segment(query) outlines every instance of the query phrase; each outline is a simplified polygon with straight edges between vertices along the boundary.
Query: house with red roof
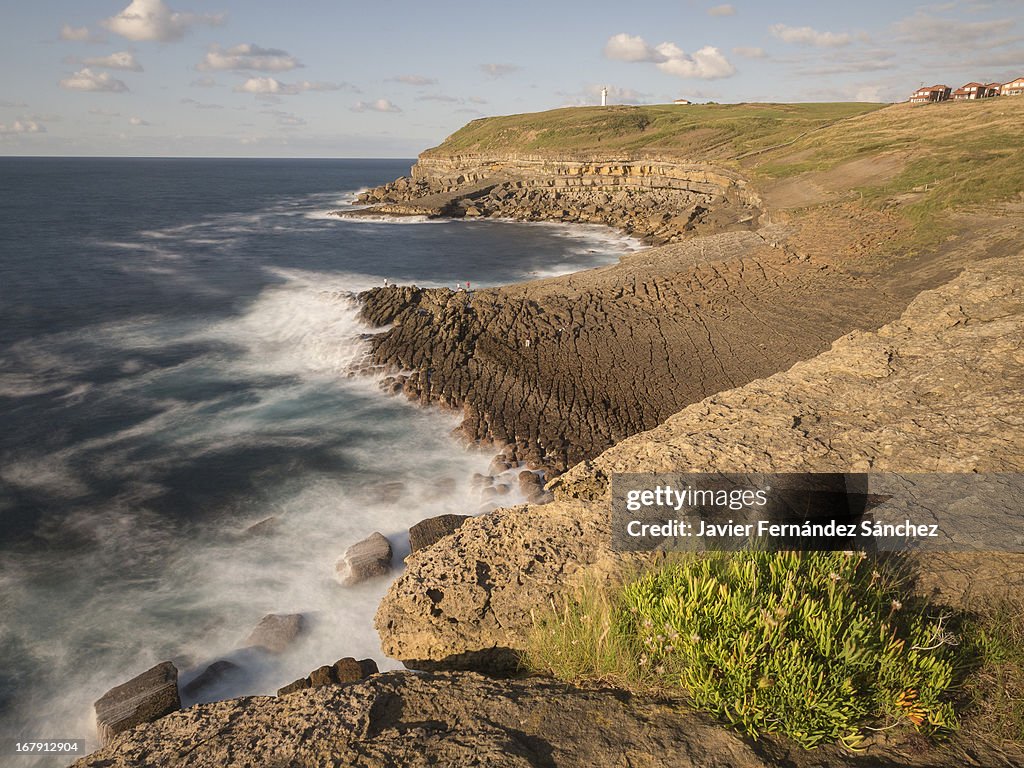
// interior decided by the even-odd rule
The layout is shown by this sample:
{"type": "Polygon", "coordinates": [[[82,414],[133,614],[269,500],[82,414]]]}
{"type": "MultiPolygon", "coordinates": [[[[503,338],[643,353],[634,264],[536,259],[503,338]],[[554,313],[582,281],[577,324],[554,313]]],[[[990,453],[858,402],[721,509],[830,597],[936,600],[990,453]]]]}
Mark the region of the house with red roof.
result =
{"type": "Polygon", "coordinates": [[[1018,77],[1015,80],[1002,84],[1000,88],[1000,94],[1004,96],[1017,96],[1024,95],[1024,77],[1018,77]]]}
{"type": "Polygon", "coordinates": [[[946,85],[932,85],[934,86],[923,87],[914,92],[910,98],[910,103],[926,103],[944,101],[950,98],[951,88],[946,85]]]}

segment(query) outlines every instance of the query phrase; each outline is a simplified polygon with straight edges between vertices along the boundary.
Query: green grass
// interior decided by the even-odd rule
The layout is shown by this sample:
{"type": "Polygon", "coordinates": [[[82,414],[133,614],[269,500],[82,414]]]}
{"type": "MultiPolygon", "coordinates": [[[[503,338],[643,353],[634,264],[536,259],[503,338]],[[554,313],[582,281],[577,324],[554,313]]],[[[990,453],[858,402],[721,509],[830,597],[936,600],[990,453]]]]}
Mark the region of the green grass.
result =
{"type": "Polygon", "coordinates": [[[595,677],[639,688],[678,689],[698,708],[754,737],[767,733],[785,735],[807,748],[837,740],[854,747],[870,729],[888,729],[905,724],[936,735],[957,728],[953,707],[955,662],[952,639],[943,619],[906,596],[904,583],[893,569],[856,555],[840,553],[781,553],[745,552],[687,557],[642,576],[609,597],[596,594],[594,586],[536,623],[524,658],[529,668],[570,681],[595,677]]]}
{"type": "Polygon", "coordinates": [[[1024,745],[1024,604],[1019,600],[1004,600],[984,609],[980,614],[967,623],[964,634],[964,655],[969,667],[964,687],[970,732],[980,737],[1024,745]]]}
{"type": "Polygon", "coordinates": [[[752,169],[753,176],[764,181],[814,172],[829,172],[847,161],[895,154],[904,160],[904,169],[893,179],[859,188],[866,203],[880,208],[898,201],[902,211],[913,224],[931,224],[955,209],[969,209],[1018,198],[1024,191],[1024,98],[1006,97],[966,103],[946,103],[917,107],[900,105],[851,121],[838,123],[795,142],[786,151],[773,153],[752,169]]]}
{"type": "Polygon", "coordinates": [[[614,153],[627,156],[681,158],[697,161],[729,158],[791,141],[805,133],[845,119],[879,109],[884,105],[856,103],[809,103],[804,104],[666,105],[567,108],[545,112],[486,118],[473,121],[452,135],[441,145],[424,153],[425,157],[464,154],[514,153],[558,157],[599,155],[614,153]]]}
{"type": "Polygon", "coordinates": [[[775,181],[809,174],[836,173],[833,185],[843,189],[842,165],[850,161],[888,157],[898,157],[899,171],[865,183],[849,181],[850,198],[876,209],[896,207],[911,225],[906,238],[893,246],[908,252],[937,244],[958,226],[949,220],[950,212],[980,210],[992,204],[1019,199],[1024,192],[1024,97],[1002,97],[975,102],[945,103],[921,106],[844,103],[619,106],[573,108],[481,119],[471,122],[422,156],[428,158],[467,154],[500,156],[512,154],[563,159],[656,159],[709,162],[747,174],[756,188],[769,186],[775,181]]]}

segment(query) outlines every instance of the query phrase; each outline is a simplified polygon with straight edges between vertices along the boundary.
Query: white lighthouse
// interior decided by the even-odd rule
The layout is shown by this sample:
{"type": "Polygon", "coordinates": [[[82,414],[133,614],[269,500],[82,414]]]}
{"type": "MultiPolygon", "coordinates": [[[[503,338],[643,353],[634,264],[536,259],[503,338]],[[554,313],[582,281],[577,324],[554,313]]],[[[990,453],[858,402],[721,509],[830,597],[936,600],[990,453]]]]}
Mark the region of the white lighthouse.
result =
{"type": "Polygon", "coordinates": [[[608,91],[607,87],[602,87],[601,94],[601,107],[607,106],[607,95],[608,91]]]}

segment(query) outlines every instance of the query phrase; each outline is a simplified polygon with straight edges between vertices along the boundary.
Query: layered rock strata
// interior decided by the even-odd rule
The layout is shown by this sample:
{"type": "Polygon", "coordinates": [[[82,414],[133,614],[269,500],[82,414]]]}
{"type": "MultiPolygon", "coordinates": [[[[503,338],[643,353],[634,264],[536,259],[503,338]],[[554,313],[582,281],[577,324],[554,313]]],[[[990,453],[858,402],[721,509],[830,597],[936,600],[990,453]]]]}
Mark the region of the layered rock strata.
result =
{"type": "Polygon", "coordinates": [[[895,316],[921,285],[921,279],[898,267],[873,273],[810,256],[784,244],[784,225],[755,232],[724,233],[624,256],[619,264],[569,276],[471,292],[389,286],[361,294],[363,318],[372,325],[392,327],[370,337],[372,363],[392,373],[385,386],[420,401],[464,409],[463,430],[470,439],[511,445],[510,458],[557,472],[603,451],[625,437],[652,428],[686,406],[712,394],[776,372],[826,349],[832,340],[854,329],[874,328],[895,316]]]}
{"type": "Polygon", "coordinates": [[[355,215],[419,215],[461,218],[492,217],[606,224],[655,244],[678,242],[691,234],[731,228],[754,228],[761,215],[761,201],[739,174],[707,165],[625,160],[615,161],[547,160],[513,156],[498,158],[461,156],[453,158],[421,157],[411,175],[363,193],[357,201],[372,207],[355,215]]]}

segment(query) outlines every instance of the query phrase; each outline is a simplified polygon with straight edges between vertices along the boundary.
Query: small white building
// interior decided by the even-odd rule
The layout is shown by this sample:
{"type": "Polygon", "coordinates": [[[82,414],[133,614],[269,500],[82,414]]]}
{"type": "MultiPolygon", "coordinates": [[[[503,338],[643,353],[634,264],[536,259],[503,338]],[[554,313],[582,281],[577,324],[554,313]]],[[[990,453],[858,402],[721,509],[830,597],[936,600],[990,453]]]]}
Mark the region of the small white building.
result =
{"type": "Polygon", "coordinates": [[[689,105],[693,103],[690,100],[681,98],[673,100],[673,104],[680,105],[689,105]]]}

